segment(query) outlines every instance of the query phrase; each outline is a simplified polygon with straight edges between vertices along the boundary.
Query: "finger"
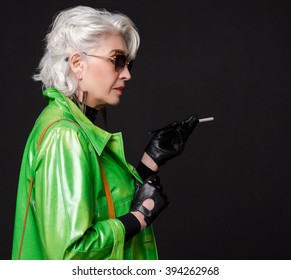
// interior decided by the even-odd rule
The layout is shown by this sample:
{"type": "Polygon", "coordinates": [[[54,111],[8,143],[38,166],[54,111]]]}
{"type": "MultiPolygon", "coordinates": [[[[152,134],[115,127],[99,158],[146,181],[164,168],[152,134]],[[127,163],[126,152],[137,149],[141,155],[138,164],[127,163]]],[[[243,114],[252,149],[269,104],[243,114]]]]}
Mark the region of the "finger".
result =
{"type": "Polygon", "coordinates": [[[182,127],[178,127],[177,130],[177,134],[175,140],[175,144],[174,144],[176,151],[179,151],[181,153],[183,151],[185,142],[185,135],[187,138],[187,133],[185,133],[185,131],[182,127]]]}
{"type": "Polygon", "coordinates": [[[185,129],[186,130],[188,134],[192,133],[192,132],[196,126],[199,121],[198,117],[196,116],[198,115],[191,115],[191,116],[187,118],[184,122],[183,129],[185,129]]]}
{"type": "Polygon", "coordinates": [[[185,124],[186,124],[190,127],[191,127],[197,124],[199,120],[198,119],[197,115],[192,115],[185,120],[185,124]]]}

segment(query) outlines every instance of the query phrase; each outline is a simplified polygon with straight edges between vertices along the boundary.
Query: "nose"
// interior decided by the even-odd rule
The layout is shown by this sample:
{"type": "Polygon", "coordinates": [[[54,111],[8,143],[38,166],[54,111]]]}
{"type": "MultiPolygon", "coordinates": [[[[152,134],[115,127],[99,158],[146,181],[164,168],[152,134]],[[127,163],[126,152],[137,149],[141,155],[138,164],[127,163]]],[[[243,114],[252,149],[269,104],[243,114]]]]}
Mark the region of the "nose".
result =
{"type": "Polygon", "coordinates": [[[125,66],[122,70],[119,75],[119,78],[125,81],[129,80],[131,79],[131,75],[127,66],[125,66]]]}

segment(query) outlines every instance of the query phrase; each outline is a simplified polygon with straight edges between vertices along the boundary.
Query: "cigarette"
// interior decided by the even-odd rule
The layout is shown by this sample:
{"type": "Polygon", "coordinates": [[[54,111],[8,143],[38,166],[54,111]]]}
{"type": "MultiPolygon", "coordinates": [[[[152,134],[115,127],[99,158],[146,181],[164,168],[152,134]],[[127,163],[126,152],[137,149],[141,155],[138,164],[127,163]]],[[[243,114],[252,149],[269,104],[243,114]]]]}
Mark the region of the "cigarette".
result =
{"type": "Polygon", "coordinates": [[[214,117],[207,117],[209,118],[205,118],[199,119],[199,122],[204,122],[213,121],[214,119],[214,117]]]}

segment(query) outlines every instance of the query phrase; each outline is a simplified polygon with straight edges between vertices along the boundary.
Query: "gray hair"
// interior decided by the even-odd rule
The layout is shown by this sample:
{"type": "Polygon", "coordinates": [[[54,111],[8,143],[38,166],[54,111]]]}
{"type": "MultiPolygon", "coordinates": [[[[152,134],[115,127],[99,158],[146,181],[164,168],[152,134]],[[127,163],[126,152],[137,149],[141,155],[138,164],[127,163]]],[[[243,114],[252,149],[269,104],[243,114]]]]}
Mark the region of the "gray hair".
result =
{"type": "Polygon", "coordinates": [[[112,33],[119,33],[125,41],[129,54],[130,59],[134,59],[139,46],[140,40],[137,30],[133,22],[126,16],[120,13],[110,13],[104,9],[100,10],[84,6],[79,6],[68,9],[59,12],[52,24],[50,32],[46,35],[46,47],[44,55],[41,60],[38,69],[38,73],[33,76],[34,81],[42,81],[45,88],[54,87],[61,91],[65,96],[70,97],[77,91],[77,80],[73,76],[69,74],[70,66],[66,59],[73,51],[84,52],[89,52],[97,47],[106,35],[112,33]]]}

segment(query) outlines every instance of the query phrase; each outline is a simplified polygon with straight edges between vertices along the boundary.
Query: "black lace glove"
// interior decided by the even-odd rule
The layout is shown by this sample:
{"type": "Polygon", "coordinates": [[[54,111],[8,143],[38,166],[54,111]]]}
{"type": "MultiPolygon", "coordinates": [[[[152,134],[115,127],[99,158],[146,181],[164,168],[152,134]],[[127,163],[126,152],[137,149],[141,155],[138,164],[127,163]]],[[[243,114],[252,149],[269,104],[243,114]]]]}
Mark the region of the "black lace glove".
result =
{"type": "Polygon", "coordinates": [[[169,199],[163,191],[163,189],[160,183],[160,178],[156,175],[152,175],[144,184],[140,184],[137,180],[136,183],[136,190],[133,202],[131,211],[137,211],[141,212],[144,216],[145,221],[147,224],[147,226],[151,224],[156,217],[167,207],[169,203],[169,199]],[[148,209],[142,204],[147,199],[153,200],[154,205],[152,209],[148,209]]]}
{"type": "Polygon", "coordinates": [[[177,122],[176,121],[160,129],[153,131],[153,136],[151,140],[145,150],[145,151],[155,162],[159,166],[163,165],[169,160],[179,155],[183,152],[185,145],[186,141],[193,131],[199,121],[197,115],[192,115],[185,120],[177,122]]]}

